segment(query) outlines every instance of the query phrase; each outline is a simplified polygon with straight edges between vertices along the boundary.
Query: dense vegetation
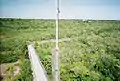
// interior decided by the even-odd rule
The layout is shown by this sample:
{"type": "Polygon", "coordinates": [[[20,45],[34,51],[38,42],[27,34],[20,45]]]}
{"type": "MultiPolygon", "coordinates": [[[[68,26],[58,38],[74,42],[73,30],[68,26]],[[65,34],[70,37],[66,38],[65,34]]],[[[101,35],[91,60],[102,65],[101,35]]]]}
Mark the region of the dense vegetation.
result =
{"type": "Polygon", "coordinates": [[[20,64],[21,70],[21,74],[19,76],[15,77],[16,79],[14,80],[26,81],[30,81],[34,80],[32,78],[32,74],[31,70],[30,61],[28,59],[27,46],[30,41],[39,40],[49,39],[50,37],[49,35],[53,36],[54,24],[54,22],[52,21],[42,20],[38,20],[30,19],[32,20],[26,19],[15,19],[1,18],[0,21],[0,54],[1,52],[0,57],[0,64],[15,62],[18,60],[21,60],[22,62],[21,66],[20,64]]]}
{"type": "MultiPolygon", "coordinates": [[[[120,81],[120,29],[120,21],[92,21],[90,22],[86,21],[84,22],[80,20],[60,20],[59,29],[59,38],[70,38],[71,40],[67,42],[63,42],[59,43],[60,49],[60,77],[61,81],[120,81]]],[[[53,39],[55,38],[55,24],[54,20],[23,19],[2,19],[1,17],[0,22],[0,49],[1,47],[0,52],[1,52],[0,57],[0,62],[3,63],[15,62],[20,58],[22,62],[21,67],[21,75],[17,76],[15,80],[26,81],[32,81],[32,73],[30,68],[30,62],[28,59],[27,48],[27,44],[31,41],[40,41],[44,40],[53,39]]],[[[51,52],[54,47],[54,43],[48,43],[37,46],[39,45],[35,43],[36,49],[45,68],[50,77],[51,77],[51,52]]]]}
{"type": "MultiPolygon", "coordinates": [[[[60,49],[60,77],[61,81],[120,81],[120,21],[90,21],[92,22],[85,21],[85,22],[77,20],[61,20],[59,26],[60,24],[59,31],[59,37],[62,38],[70,38],[71,40],[67,42],[63,42],[59,43],[60,49]]],[[[54,43],[45,43],[47,44],[43,44],[37,47],[37,51],[39,52],[39,55],[49,75],[51,76],[51,51],[54,47],[54,43]]]]}

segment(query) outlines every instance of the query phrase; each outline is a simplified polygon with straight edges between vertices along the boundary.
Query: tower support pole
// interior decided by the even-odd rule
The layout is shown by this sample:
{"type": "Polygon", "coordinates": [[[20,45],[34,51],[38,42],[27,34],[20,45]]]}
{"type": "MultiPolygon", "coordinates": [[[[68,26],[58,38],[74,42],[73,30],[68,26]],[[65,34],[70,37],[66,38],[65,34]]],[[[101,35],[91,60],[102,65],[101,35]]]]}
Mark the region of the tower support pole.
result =
{"type": "Polygon", "coordinates": [[[59,38],[58,31],[59,33],[58,29],[59,25],[59,12],[60,14],[59,7],[59,0],[56,0],[56,45],[54,50],[53,48],[52,59],[52,73],[53,81],[59,81],[60,77],[59,66],[59,45],[58,47],[59,38]]]}

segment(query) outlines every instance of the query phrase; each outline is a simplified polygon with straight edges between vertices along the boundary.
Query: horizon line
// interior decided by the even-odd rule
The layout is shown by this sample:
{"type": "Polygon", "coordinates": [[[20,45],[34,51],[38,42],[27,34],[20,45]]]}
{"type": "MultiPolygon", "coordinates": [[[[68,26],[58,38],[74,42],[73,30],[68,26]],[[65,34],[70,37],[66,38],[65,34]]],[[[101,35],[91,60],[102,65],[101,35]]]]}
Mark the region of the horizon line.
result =
{"type": "MultiPolygon", "coordinates": [[[[97,19],[85,18],[58,18],[61,20],[85,20],[83,21],[92,20],[116,20],[120,21],[120,19],[97,19]]],[[[41,19],[46,20],[55,20],[57,18],[25,18],[13,17],[0,17],[0,19],[37,19],[35,20],[39,19],[43,20],[41,19]]]]}

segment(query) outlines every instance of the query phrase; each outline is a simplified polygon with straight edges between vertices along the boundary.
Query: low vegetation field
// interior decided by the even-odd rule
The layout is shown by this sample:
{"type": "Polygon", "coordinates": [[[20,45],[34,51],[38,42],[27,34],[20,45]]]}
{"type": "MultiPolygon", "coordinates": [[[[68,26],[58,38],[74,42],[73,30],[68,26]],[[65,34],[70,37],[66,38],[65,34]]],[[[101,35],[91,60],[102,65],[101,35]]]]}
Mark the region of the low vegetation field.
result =
{"type": "MultiPolygon", "coordinates": [[[[70,41],[61,42],[59,43],[60,53],[60,80],[63,81],[120,81],[120,28],[120,21],[108,20],[110,21],[104,20],[97,21],[95,20],[84,21],[80,20],[60,20],[59,27],[59,37],[60,39],[65,38],[70,38],[70,41]]],[[[1,67],[6,64],[10,64],[8,69],[5,70],[11,73],[8,74],[10,75],[3,76],[1,72],[1,78],[3,78],[9,81],[32,81],[33,79],[30,63],[29,59],[28,58],[28,53],[27,46],[30,42],[34,41],[40,41],[52,39],[55,39],[55,21],[53,20],[25,19],[15,19],[1,18],[0,21],[0,54],[0,59],[1,67]],[[14,76],[13,77],[14,70],[16,66],[20,68],[20,69],[19,73],[14,76]],[[16,61],[19,64],[15,65],[16,61]]],[[[55,43],[50,42],[39,45],[36,42],[35,45],[36,50],[50,78],[51,78],[52,71],[51,64],[52,50],[55,46],[55,43]]]]}

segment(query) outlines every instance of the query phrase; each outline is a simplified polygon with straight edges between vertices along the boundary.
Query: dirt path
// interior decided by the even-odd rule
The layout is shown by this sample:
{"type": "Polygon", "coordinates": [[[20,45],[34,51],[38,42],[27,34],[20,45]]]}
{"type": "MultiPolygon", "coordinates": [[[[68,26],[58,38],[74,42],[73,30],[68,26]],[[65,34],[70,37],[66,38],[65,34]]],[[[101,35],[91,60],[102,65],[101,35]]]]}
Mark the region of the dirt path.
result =
{"type": "Polygon", "coordinates": [[[5,79],[8,79],[12,81],[12,80],[15,76],[19,75],[21,69],[20,68],[20,63],[21,63],[19,59],[17,62],[9,63],[5,63],[0,65],[0,70],[1,72],[0,73],[1,81],[8,81],[5,79]]]}

